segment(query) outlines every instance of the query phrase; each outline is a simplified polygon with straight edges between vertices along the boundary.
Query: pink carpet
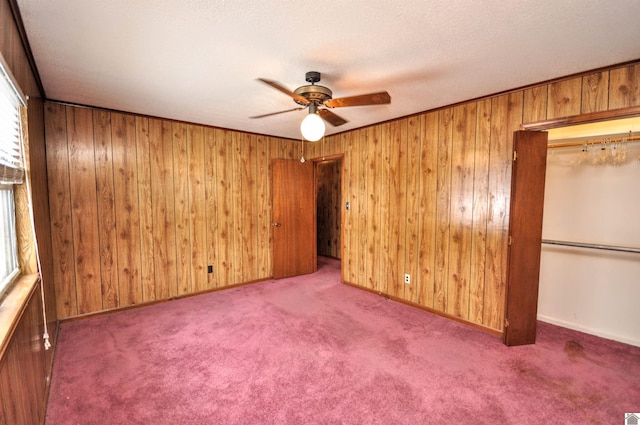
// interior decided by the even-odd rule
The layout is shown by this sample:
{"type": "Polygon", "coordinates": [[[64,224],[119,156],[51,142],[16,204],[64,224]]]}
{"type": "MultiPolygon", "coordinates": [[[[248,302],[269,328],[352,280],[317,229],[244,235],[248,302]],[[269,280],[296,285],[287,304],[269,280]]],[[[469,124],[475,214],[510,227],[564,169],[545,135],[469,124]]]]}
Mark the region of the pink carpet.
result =
{"type": "Polygon", "coordinates": [[[495,424],[624,424],[624,412],[640,412],[640,349],[542,323],[539,324],[537,345],[508,348],[495,336],[339,283],[339,262],[321,257],[319,271],[311,275],[266,282],[61,325],[46,420],[47,425],[66,424],[433,424],[456,423],[495,424]]]}

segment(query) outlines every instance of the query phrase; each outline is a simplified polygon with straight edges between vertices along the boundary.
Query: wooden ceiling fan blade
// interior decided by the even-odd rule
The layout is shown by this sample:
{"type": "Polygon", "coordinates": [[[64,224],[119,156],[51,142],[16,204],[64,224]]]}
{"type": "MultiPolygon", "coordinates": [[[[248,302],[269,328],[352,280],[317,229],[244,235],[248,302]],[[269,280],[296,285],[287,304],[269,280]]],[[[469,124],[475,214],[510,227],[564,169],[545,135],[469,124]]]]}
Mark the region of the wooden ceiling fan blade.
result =
{"type": "Polygon", "coordinates": [[[299,103],[303,104],[307,104],[310,102],[306,98],[291,91],[279,83],[275,81],[261,78],[256,79],[262,82],[289,96],[299,103]]]}
{"type": "Polygon", "coordinates": [[[248,117],[252,119],[258,118],[261,118],[279,114],[295,111],[306,109],[306,107],[296,107],[298,108],[294,108],[286,110],[270,113],[254,116],[248,117]]]}
{"type": "Polygon", "coordinates": [[[385,104],[389,104],[391,100],[390,95],[385,91],[361,95],[339,98],[331,99],[325,102],[324,105],[331,108],[339,107],[360,106],[374,105],[385,104]]]}
{"type": "Polygon", "coordinates": [[[324,109],[320,109],[319,108],[318,113],[322,119],[323,119],[329,123],[334,126],[339,126],[344,124],[348,122],[347,121],[341,117],[334,113],[328,110],[324,109]]]}

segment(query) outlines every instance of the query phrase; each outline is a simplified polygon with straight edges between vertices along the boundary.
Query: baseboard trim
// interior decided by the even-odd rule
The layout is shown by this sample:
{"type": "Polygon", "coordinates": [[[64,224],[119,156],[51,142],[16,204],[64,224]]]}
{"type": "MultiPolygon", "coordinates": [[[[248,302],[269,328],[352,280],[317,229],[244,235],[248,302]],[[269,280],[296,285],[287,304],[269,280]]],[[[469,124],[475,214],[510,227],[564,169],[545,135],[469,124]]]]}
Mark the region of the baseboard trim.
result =
{"type": "Polygon", "coordinates": [[[565,328],[585,333],[606,339],[615,341],[634,346],[640,347],[640,340],[636,340],[609,333],[609,332],[599,330],[562,320],[543,315],[538,315],[537,318],[539,321],[565,328]]]}
{"type": "Polygon", "coordinates": [[[455,321],[471,327],[502,338],[504,332],[475,323],[469,321],[434,309],[409,301],[378,291],[368,288],[360,286],[351,282],[343,281],[343,284],[378,295],[409,306],[455,321]]]}
{"type": "Polygon", "coordinates": [[[96,317],[113,313],[125,311],[149,306],[187,298],[221,291],[236,288],[253,284],[270,280],[273,278],[271,276],[266,278],[219,287],[191,293],[176,296],[169,298],[158,300],[150,301],[133,305],[125,306],[78,315],[65,318],[59,319],[59,323],[64,323],[96,317]]]}

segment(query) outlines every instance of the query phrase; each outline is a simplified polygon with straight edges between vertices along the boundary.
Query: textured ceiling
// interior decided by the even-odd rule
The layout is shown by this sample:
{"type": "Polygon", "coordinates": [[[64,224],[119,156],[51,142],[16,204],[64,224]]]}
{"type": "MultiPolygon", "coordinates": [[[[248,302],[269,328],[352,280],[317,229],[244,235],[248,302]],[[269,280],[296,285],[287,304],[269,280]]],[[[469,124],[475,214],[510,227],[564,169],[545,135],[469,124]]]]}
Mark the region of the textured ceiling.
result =
{"type": "Polygon", "coordinates": [[[296,111],[260,119],[247,117],[297,107],[291,98],[255,80],[259,77],[275,80],[292,90],[304,84],[304,72],[312,70],[322,72],[321,84],[331,88],[335,98],[387,89],[393,101],[388,105],[332,109],[349,123],[339,127],[326,126],[331,134],[554,78],[640,58],[640,1],[636,0],[397,0],[326,0],[315,2],[292,0],[17,0],[46,95],[51,99],[271,135],[300,139],[299,124],[307,111],[296,111]]]}

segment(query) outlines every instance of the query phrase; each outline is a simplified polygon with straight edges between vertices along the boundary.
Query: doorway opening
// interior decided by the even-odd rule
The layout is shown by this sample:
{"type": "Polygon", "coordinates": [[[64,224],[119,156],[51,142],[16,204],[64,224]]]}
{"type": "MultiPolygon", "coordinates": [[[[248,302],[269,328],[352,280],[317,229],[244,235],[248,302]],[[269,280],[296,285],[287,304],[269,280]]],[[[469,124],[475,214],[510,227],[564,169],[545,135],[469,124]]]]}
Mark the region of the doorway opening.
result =
{"type": "Polygon", "coordinates": [[[316,171],[316,199],[317,255],[331,258],[341,260],[342,254],[342,215],[343,193],[342,189],[343,173],[343,156],[314,160],[316,171]]]}
{"type": "Polygon", "coordinates": [[[545,190],[538,306],[538,320],[630,344],[640,346],[640,335],[635,324],[636,307],[634,301],[640,293],[636,284],[640,273],[639,252],[640,228],[635,213],[640,205],[637,195],[637,182],[640,175],[640,120],[637,110],[631,110],[620,117],[613,113],[607,117],[596,116],[555,125],[550,128],[545,190]]]}

